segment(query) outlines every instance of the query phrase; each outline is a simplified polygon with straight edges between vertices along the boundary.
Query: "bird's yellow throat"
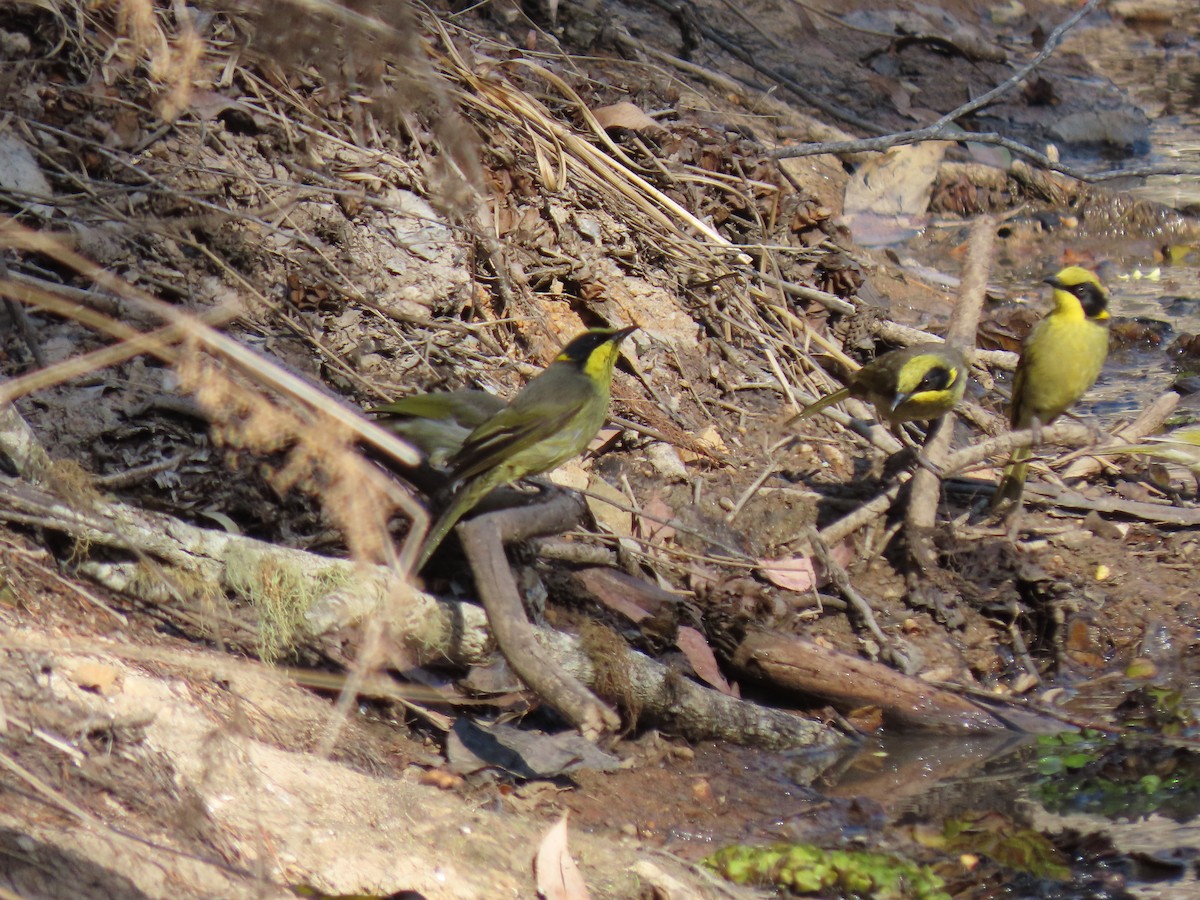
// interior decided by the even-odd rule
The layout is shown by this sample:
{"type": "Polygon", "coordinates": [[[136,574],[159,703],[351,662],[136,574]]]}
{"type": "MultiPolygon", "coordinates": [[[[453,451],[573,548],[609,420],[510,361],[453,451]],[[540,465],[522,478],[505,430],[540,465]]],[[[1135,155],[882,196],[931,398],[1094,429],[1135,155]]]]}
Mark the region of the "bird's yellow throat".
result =
{"type": "MultiPolygon", "coordinates": [[[[613,369],[620,353],[620,344],[613,341],[607,341],[594,349],[588,356],[582,368],[584,373],[595,383],[599,385],[609,383],[613,369]]],[[[568,361],[569,357],[565,354],[560,354],[556,361],[568,361]]]]}

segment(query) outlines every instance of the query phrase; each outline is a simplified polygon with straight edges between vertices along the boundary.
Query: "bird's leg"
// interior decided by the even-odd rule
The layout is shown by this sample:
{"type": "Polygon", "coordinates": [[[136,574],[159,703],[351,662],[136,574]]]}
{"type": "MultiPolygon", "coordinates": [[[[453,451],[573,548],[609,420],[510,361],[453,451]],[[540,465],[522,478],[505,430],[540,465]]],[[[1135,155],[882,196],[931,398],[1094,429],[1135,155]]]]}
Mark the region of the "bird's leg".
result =
{"type": "Polygon", "coordinates": [[[913,456],[916,463],[934,475],[940,480],[944,479],[945,473],[943,469],[929,459],[925,452],[922,444],[917,443],[914,439],[906,430],[903,423],[892,427],[892,432],[897,438],[913,456]]]}
{"type": "Polygon", "coordinates": [[[1042,435],[1043,425],[1039,417],[1035,416],[1030,420],[1030,427],[1032,438],[1031,449],[1040,446],[1042,442],[1042,435]]]}
{"type": "Polygon", "coordinates": [[[903,422],[895,426],[892,430],[893,435],[905,446],[915,451],[920,452],[922,448],[905,428],[903,422]]]}
{"type": "Polygon", "coordinates": [[[940,480],[944,480],[945,476],[945,471],[935,463],[920,449],[916,454],[916,463],[928,471],[940,480]]]}

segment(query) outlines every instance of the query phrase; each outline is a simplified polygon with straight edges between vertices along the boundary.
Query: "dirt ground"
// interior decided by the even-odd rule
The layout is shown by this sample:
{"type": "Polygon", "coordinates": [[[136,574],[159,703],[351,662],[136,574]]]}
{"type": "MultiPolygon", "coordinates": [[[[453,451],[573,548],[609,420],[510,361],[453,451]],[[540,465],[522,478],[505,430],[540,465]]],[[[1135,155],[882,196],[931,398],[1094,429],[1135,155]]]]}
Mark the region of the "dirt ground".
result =
{"type": "MultiPolygon", "coordinates": [[[[673,623],[695,626],[722,662],[747,630],[766,629],[868,657],[880,649],[834,594],[787,590],[763,575],[764,560],[802,556],[803,537],[879,494],[893,476],[883,456],[832,422],[816,422],[782,451],[780,426],[799,398],[837,385],[814,361],[829,340],[859,361],[879,321],[938,328],[953,308],[955,287],[923,275],[958,270],[971,213],[1009,211],[993,277],[1006,299],[1034,296],[1039,270],[1082,251],[1092,196],[1071,224],[1043,231],[1036,214],[1059,211],[1007,184],[989,191],[948,168],[932,191],[942,227],[924,239],[922,277],[895,252],[858,247],[840,217],[849,164],[829,155],[774,161],[772,147],[858,134],[859,117],[883,133],[914,127],[999,83],[1067,10],[1034,2],[1016,21],[981,25],[971,4],[944,0],[942,19],[881,3],[823,4],[854,28],[796,6],[696,4],[693,19],[651,4],[558,4],[556,25],[542,6],[378,11],[386,28],[324,15],[216,5],[190,9],[123,0],[113,4],[16,5],[1,28],[8,81],[0,195],[26,231],[2,231],[11,322],[1,350],[15,409],[54,464],[33,466],[14,453],[22,428],[9,422],[1,506],[0,886],[20,897],[230,897],[319,896],[530,897],[561,857],[532,862],[550,826],[569,813],[570,850],[593,897],[756,897],[709,874],[697,860],[726,843],[801,838],[819,843],[879,821],[881,799],[831,798],[809,784],[822,767],[804,757],[718,742],[690,742],[642,722],[606,744],[614,763],[534,780],[460,769],[446,758],[453,719],[495,713],[542,728],[563,726],[522,690],[478,706],[454,688],[464,669],[432,664],[411,647],[385,649],[386,668],[411,694],[340,701],[342,650],[372,647],[370,620],[324,640],[287,646],[295,623],[165,548],[165,541],[243,537],[325,556],[385,563],[407,526],[403,500],[354,499],[376,485],[375,469],[342,462],[359,442],[320,403],[359,408],[420,390],[470,386],[510,395],[583,326],[640,324],[613,386],[616,427],[593,459],[567,469],[572,484],[624,500],[634,512],[598,506],[580,545],[680,598],[673,623]],[[116,341],[172,323],[171,311],[200,315],[318,393],[307,401],[195,336],[167,335],[152,352],[103,357],[116,341]],[[132,538],[113,507],[158,514],[163,546],[132,538]],[[810,289],[862,301],[853,316],[836,313],[810,289]],[[336,677],[319,683],[260,660],[276,650],[277,662],[336,677]],[[815,95],[770,89],[778,75],[815,95]],[[336,53],[311,53],[336,31],[336,53]],[[674,523],[666,535],[642,511],[674,523]]],[[[918,677],[1004,696],[1097,679],[1142,656],[1173,666],[1197,648],[1196,530],[1030,509],[1018,540],[967,515],[976,497],[948,490],[937,517],[946,607],[918,606],[905,584],[906,557],[881,518],[838,550],[883,633],[916,649],[918,677]]],[[[1138,134],[1137,111],[1076,52],[1047,62],[1040,85],[997,101],[969,123],[1041,146],[1077,106],[1105,110],[1119,134],[1138,134]]],[[[569,577],[578,564],[547,562],[523,567],[548,623],[572,630],[597,617],[684,679],[697,677],[698,659],[604,606],[569,577]]],[[[1189,504],[1178,492],[1112,473],[1086,490],[1189,504]]],[[[756,700],[841,721],[823,702],[745,684],[756,700]]],[[[456,601],[473,595],[457,559],[427,578],[427,587],[456,601]]],[[[979,388],[969,396],[994,426],[1003,401],[979,388]]],[[[959,423],[959,447],[986,436],[974,423],[959,423]]]]}

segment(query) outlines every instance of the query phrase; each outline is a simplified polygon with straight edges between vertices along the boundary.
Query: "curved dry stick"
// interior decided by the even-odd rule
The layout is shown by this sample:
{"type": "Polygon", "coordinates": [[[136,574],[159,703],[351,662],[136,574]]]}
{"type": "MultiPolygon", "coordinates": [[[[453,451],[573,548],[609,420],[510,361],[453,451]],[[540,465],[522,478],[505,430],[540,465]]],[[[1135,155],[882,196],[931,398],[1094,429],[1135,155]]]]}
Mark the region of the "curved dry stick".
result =
{"type": "MultiPolygon", "coordinates": [[[[971,228],[968,256],[960,289],[947,329],[947,343],[962,350],[970,365],[980,314],[985,296],[995,229],[994,218],[985,215],[978,218],[971,228]]],[[[927,536],[934,526],[941,492],[941,479],[929,469],[922,467],[914,471],[905,518],[905,525],[910,557],[922,569],[932,566],[937,561],[927,536]]],[[[933,466],[941,466],[949,453],[956,415],[950,411],[926,441],[923,452],[933,466]]]]}
{"type": "Polygon", "coordinates": [[[485,610],[496,642],[512,669],[540,698],[556,709],[592,741],[619,728],[620,720],[616,713],[602,703],[580,682],[542,652],[526,614],[515,579],[505,553],[503,544],[531,537],[564,532],[577,524],[587,511],[582,499],[574,494],[560,493],[532,506],[504,509],[478,516],[458,526],[457,532],[475,577],[476,587],[485,610]]]}

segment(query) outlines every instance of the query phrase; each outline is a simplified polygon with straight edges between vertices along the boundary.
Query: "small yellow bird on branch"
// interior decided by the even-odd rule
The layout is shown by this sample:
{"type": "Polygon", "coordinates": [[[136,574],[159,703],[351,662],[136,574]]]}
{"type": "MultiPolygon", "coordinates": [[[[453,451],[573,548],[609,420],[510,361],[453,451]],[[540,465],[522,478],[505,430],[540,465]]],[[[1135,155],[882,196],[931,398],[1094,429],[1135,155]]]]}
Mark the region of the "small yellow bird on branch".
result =
{"type": "Polygon", "coordinates": [[[945,343],[923,343],[885,353],[851,374],[846,386],[819,399],[806,407],[786,422],[784,428],[851,397],[873,404],[881,421],[892,427],[911,421],[926,421],[939,418],[951,410],[963,397],[970,370],[961,352],[945,343]]]}
{"type": "Polygon", "coordinates": [[[416,566],[419,572],[458,521],[492,491],[528,476],[547,472],[583,452],[601,428],[607,416],[613,372],[621,343],[637,326],[618,329],[598,328],[585,332],[566,344],[549,366],[537,375],[509,402],[487,416],[486,409],[495,405],[474,391],[419,395],[373,410],[385,416],[382,424],[403,433],[406,428],[420,447],[423,440],[431,451],[429,461],[441,463],[448,475],[449,501],[422,542],[416,566]],[[465,423],[478,422],[469,431],[465,423]]]}
{"type": "MultiPolygon", "coordinates": [[[[1078,266],[1069,266],[1044,281],[1053,287],[1054,309],[1036,324],[1024,342],[1013,383],[1009,422],[1013,430],[1032,428],[1036,430],[1052,423],[1078,400],[1095,382],[1107,358],[1109,339],[1108,293],[1093,272],[1078,266]]],[[[992,500],[992,510],[999,510],[1006,506],[1019,507],[1032,451],[1028,448],[1020,448],[1014,451],[992,500]]]]}

